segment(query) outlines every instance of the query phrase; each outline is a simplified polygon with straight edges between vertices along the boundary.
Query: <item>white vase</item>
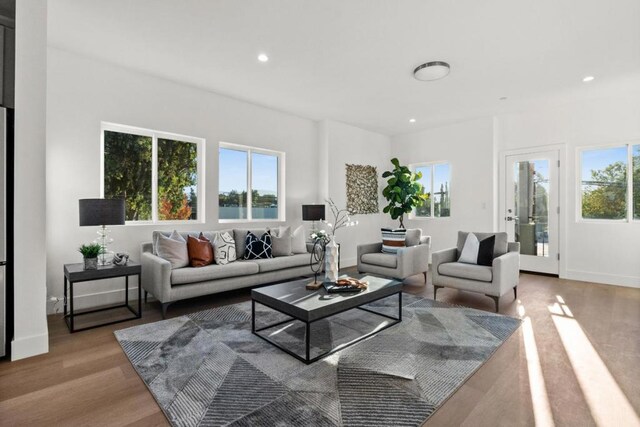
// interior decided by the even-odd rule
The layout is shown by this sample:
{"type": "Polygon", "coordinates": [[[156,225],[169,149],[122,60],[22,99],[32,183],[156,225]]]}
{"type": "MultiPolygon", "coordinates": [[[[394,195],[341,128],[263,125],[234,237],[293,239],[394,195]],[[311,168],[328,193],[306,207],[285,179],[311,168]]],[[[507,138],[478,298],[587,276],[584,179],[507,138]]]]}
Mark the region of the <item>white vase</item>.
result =
{"type": "Polygon", "coordinates": [[[332,282],[336,282],[338,279],[338,245],[336,244],[334,236],[332,236],[330,241],[326,244],[325,251],[325,281],[332,282]]]}

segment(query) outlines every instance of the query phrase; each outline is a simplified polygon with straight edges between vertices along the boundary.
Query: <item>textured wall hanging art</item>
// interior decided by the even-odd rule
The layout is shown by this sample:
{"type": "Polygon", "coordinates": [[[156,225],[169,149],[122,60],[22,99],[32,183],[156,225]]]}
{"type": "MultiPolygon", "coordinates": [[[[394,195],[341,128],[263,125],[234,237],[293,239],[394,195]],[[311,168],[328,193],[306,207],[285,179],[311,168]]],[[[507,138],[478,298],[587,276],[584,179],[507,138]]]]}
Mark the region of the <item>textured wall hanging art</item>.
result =
{"type": "Polygon", "coordinates": [[[379,213],[378,202],[378,177],[376,167],[365,165],[358,165],[346,164],[346,181],[347,203],[347,208],[351,214],[364,214],[379,213]]]}

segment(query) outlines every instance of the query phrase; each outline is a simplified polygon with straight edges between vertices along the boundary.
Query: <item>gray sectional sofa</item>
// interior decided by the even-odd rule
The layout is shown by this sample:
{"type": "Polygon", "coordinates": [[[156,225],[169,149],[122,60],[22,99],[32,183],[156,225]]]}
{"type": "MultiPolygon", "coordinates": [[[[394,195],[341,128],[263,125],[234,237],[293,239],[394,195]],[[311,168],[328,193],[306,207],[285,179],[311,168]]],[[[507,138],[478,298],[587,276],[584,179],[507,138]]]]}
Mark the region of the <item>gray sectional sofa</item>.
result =
{"type": "MultiPolygon", "coordinates": [[[[300,253],[268,259],[244,260],[245,237],[248,230],[258,234],[264,233],[267,229],[234,229],[211,232],[202,232],[205,237],[214,242],[215,233],[230,232],[235,238],[237,260],[225,265],[212,264],[202,267],[188,267],[172,269],[170,262],[158,256],[155,250],[154,243],[159,233],[169,237],[170,232],[153,231],[153,242],[141,244],[142,285],[146,299],[148,292],[161,302],[163,317],[166,316],[167,307],[175,301],[247,287],[300,277],[313,274],[310,265],[310,253],[300,253]]],[[[179,233],[186,239],[189,235],[197,237],[201,231],[179,233]]]]}

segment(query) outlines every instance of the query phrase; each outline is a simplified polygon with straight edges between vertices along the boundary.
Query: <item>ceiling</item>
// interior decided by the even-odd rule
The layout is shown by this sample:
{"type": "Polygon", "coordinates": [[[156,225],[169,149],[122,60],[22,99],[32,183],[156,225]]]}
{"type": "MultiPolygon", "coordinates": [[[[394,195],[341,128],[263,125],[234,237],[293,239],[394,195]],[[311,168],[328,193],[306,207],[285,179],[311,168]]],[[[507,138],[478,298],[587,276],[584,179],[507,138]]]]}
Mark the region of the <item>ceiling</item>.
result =
{"type": "Polygon", "coordinates": [[[216,1],[194,0],[49,0],[49,45],[100,59],[140,71],[312,119],[334,119],[390,135],[409,132],[436,125],[556,102],[574,102],[581,98],[598,96],[611,88],[640,82],[640,0],[563,0],[321,0],[234,0],[216,1]],[[420,82],[412,78],[412,70],[421,63],[437,59],[451,63],[450,76],[436,82],[420,82]],[[257,55],[264,52],[271,58],[267,63],[258,62],[257,55]],[[592,83],[582,83],[582,78],[588,74],[597,77],[592,83]]]}

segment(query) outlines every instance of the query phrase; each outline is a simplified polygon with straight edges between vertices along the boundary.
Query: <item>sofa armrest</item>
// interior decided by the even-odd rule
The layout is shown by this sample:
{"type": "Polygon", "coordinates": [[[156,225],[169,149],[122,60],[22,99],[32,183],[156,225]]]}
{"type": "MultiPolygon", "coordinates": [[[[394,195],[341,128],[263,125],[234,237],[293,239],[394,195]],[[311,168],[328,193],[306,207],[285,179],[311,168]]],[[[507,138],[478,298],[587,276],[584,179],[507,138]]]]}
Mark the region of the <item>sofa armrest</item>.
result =
{"type": "Polygon", "coordinates": [[[452,248],[443,250],[433,252],[432,257],[432,271],[437,273],[437,267],[441,264],[451,262],[455,262],[457,259],[457,248],[452,248]]]}
{"type": "Polygon", "coordinates": [[[513,288],[518,285],[519,280],[520,258],[519,252],[509,252],[494,259],[493,262],[493,283],[497,285],[501,296],[513,288]]]}
{"type": "Polygon", "coordinates": [[[162,303],[169,302],[169,293],[171,286],[171,263],[168,261],[149,252],[142,252],[141,255],[142,285],[143,289],[151,294],[162,303]]]}
{"type": "Polygon", "coordinates": [[[428,272],[430,246],[426,244],[420,244],[414,246],[399,248],[397,254],[397,259],[399,274],[402,279],[416,274],[428,272]]]}
{"type": "Polygon", "coordinates": [[[433,252],[432,257],[432,263],[431,267],[432,275],[432,279],[433,285],[440,285],[440,276],[438,268],[440,264],[457,261],[457,248],[452,248],[433,252]]]}
{"type": "Polygon", "coordinates": [[[431,245],[431,236],[422,236],[420,239],[420,245],[426,245],[430,247],[431,245]]]}

